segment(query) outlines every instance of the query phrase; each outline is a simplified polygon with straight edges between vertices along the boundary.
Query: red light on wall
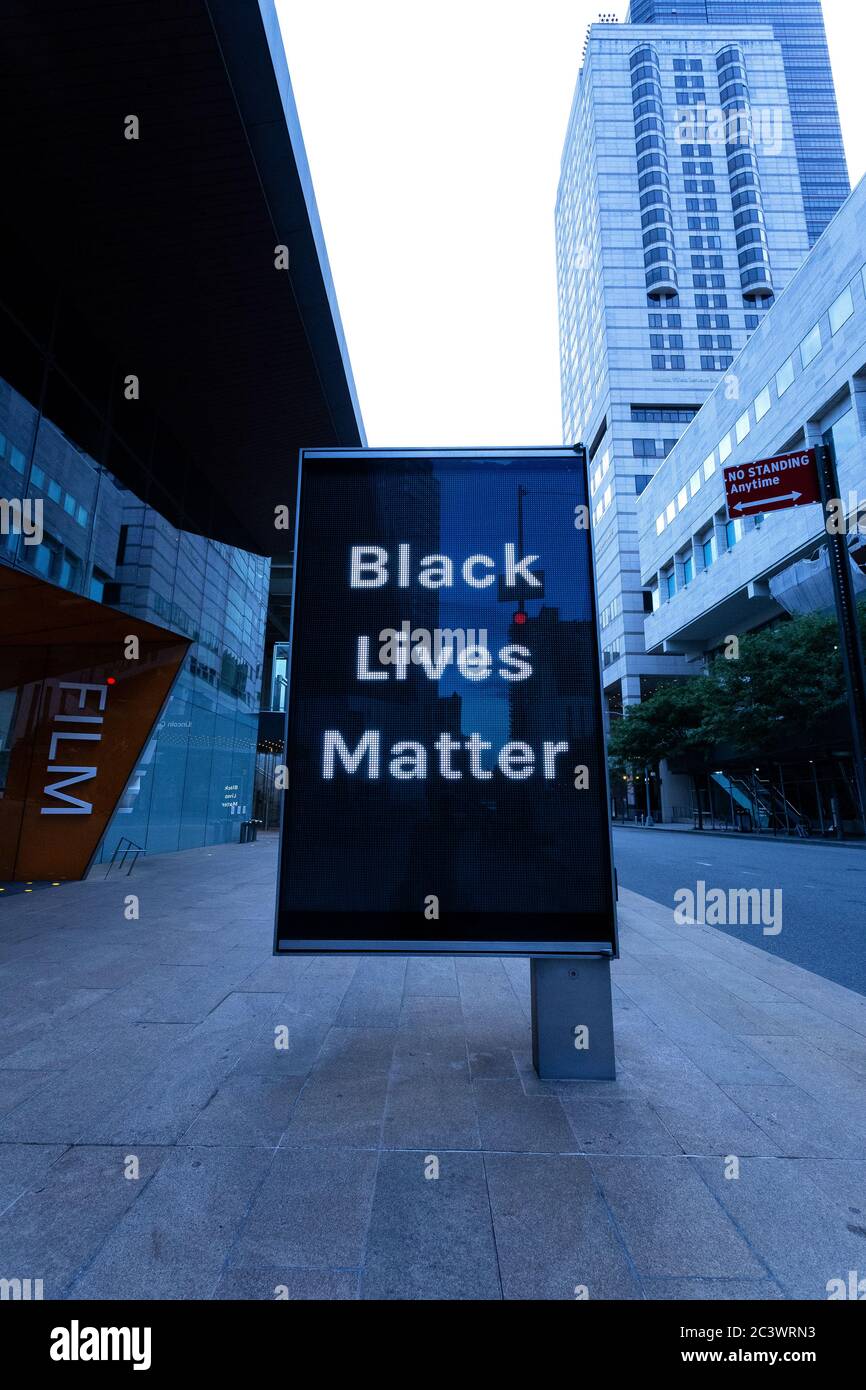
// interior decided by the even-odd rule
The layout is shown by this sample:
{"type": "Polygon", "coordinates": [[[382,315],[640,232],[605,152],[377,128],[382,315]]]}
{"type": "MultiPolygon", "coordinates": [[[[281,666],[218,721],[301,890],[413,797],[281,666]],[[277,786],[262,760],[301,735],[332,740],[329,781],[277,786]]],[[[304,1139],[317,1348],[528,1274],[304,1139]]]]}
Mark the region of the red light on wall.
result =
{"type": "Polygon", "coordinates": [[[526,623],[527,619],[527,615],[522,612],[517,612],[514,616],[513,622],[518,625],[522,625],[526,623]]]}
{"type": "Polygon", "coordinates": [[[106,682],[108,685],[112,685],[116,684],[116,678],[112,676],[106,677],[106,682]]]}

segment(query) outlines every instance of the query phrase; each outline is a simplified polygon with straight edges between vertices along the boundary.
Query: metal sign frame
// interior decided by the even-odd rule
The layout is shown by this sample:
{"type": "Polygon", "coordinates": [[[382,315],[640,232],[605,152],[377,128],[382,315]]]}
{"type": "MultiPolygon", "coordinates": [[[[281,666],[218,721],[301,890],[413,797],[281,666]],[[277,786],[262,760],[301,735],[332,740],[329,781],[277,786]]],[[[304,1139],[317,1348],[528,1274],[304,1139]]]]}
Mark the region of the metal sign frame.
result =
{"type": "MultiPolygon", "coordinates": [[[[591,581],[587,596],[591,612],[592,649],[600,746],[595,749],[604,784],[594,794],[604,819],[598,831],[608,864],[603,867],[607,901],[604,911],[598,914],[599,940],[560,939],[553,931],[547,940],[529,939],[518,930],[497,940],[475,940],[469,928],[482,914],[448,911],[443,923],[452,925],[450,937],[425,939],[409,930],[420,925],[418,911],[366,911],[338,912],[283,909],[282,902],[284,851],[288,831],[286,800],[291,791],[290,735],[292,714],[297,608],[303,578],[302,529],[301,525],[305,467],[337,460],[448,461],[553,462],[566,459],[573,470],[576,459],[582,466],[583,502],[591,512],[586,452],[581,445],[574,449],[545,447],[509,449],[333,448],[301,449],[299,460],[294,535],[294,556],[285,717],[285,763],[289,771],[290,788],[282,796],[280,812],[278,875],[275,917],[274,954],[340,954],[505,956],[618,958],[617,901],[610,818],[610,791],[605,742],[604,699],[597,600],[591,529],[586,529],[591,581]],[[351,917],[353,927],[369,928],[363,939],[341,937],[337,924],[342,917],[351,917]],[[288,934],[285,927],[293,920],[322,929],[300,935],[288,934]],[[395,934],[384,938],[376,933],[387,921],[395,934]],[[454,935],[453,926],[467,928],[463,935],[454,935]]],[[[515,919],[515,928],[529,917],[538,921],[538,913],[490,913],[507,928],[509,917],[515,919]]],[[[566,913],[544,914],[551,927],[570,918],[566,913]]]]}

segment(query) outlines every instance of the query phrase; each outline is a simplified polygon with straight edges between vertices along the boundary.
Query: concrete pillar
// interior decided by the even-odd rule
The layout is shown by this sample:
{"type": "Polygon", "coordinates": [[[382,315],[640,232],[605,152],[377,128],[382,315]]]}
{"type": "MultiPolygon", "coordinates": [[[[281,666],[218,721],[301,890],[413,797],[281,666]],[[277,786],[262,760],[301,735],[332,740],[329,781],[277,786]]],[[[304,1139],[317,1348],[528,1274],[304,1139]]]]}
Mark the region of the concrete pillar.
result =
{"type": "Polygon", "coordinates": [[[693,535],[691,540],[695,578],[704,571],[705,567],[703,552],[703,548],[698,539],[697,535],[693,535]]]}
{"type": "Polygon", "coordinates": [[[805,447],[808,449],[821,447],[823,443],[823,435],[818,422],[814,420],[806,421],[805,428],[805,447]]]}
{"type": "Polygon", "coordinates": [[[663,822],[670,823],[674,818],[674,810],[678,808],[687,808],[690,803],[692,792],[692,785],[691,780],[687,775],[671,773],[667,762],[663,761],[660,766],[660,781],[661,813],[663,822]]]}
{"type": "Polygon", "coordinates": [[[866,437],[866,377],[854,377],[849,381],[852,403],[854,407],[858,433],[860,438],[866,437]]]}
{"type": "Polygon", "coordinates": [[[589,956],[531,958],[531,1004],[533,1063],[539,1078],[597,1081],[614,1080],[616,1076],[609,958],[589,956]]]}
{"type": "Polygon", "coordinates": [[[640,677],[632,675],[623,677],[621,683],[623,706],[638,704],[641,702],[641,692],[640,677]]]}

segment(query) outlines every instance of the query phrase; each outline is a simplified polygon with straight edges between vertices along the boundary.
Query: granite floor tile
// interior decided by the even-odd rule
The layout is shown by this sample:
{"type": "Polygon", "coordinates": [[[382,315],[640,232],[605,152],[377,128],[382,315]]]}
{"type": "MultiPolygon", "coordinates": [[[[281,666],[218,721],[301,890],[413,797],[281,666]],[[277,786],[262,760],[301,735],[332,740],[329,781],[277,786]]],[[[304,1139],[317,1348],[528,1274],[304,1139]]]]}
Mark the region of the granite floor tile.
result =
{"type": "Polygon", "coordinates": [[[311,1269],[357,1268],[361,1265],[371,1210],[378,1155],[364,1151],[332,1148],[279,1150],[252,1204],[249,1216],[228,1259],[229,1270],[250,1272],[265,1268],[300,1267],[311,1269]]]}
{"type": "MultiPolygon", "coordinates": [[[[59,1298],[96,1255],[127,1210],[145,1195],[150,1181],[168,1156],[166,1149],[136,1148],[72,1147],[47,1168],[0,1217],[0,1269],[20,1271],[22,1277],[43,1278],[45,1299],[59,1298]],[[131,1152],[138,1162],[138,1177],[126,1176],[135,1172],[129,1161],[131,1152]]],[[[106,1296],[121,1296],[115,1292],[106,1296]]]]}
{"type": "Polygon", "coordinates": [[[221,1276],[211,1298],[218,1300],[265,1301],[336,1301],[357,1300],[359,1296],[360,1273],[354,1271],[272,1268],[261,1270],[229,1270],[221,1276]]]}
{"type": "Polygon", "coordinates": [[[587,1160],[577,1157],[538,1155],[488,1154],[484,1156],[504,1298],[511,1300],[575,1300],[585,1289],[589,1299],[641,1299],[640,1284],[615,1230],[604,1202],[600,1197],[587,1160]]]}
{"type": "Polygon", "coordinates": [[[0,1116],[6,1114],[53,1079],[54,1074],[50,1069],[36,1070],[15,1070],[1,1069],[0,1074],[0,1116]]]}
{"type": "Polygon", "coordinates": [[[784,1299],[784,1294],[775,1281],[768,1279],[751,1281],[731,1279],[644,1279],[642,1283],[646,1299],[664,1301],[778,1301],[784,1299]]]}
{"type": "Polygon", "coordinates": [[[866,1159],[866,1131],[852,1128],[850,1107],[831,1101],[821,1103],[799,1087],[789,1083],[785,1086],[736,1085],[723,1088],[738,1107],[766,1133],[773,1143],[778,1156],[813,1158],[866,1159]]]}
{"type": "Polygon", "coordinates": [[[519,1080],[482,1080],[474,1081],[473,1087],[478,1115],[482,1148],[488,1151],[510,1151],[526,1153],[573,1153],[577,1145],[558,1097],[530,1097],[525,1094],[519,1080]]]}
{"type": "Polygon", "coordinates": [[[591,1099],[570,1100],[562,1095],[561,1104],[574,1136],[574,1148],[581,1153],[630,1156],[681,1155],[682,1149],[647,1102],[631,1100],[591,1099]]]}
{"type": "Polygon", "coordinates": [[[417,995],[428,997],[435,996],[456,997],[458,993],[457,980],[453,957],[409,957],[407,965],[404,986],[404,999],[417,995]]]}
{"type": "Polygon", "coordinates": [[[738,1180],[726,1180],[722,1166],[703,1157],[691,1160],[715,1196],[736,1223],[789,1299],[826,1300],[830,1280],[847,1279],[850,1269],[863,1270],[866,1238],[850,1226],[858,1224],[832,1196],[828,1196],[822,1184],[827,1180],[812,1181],[810,1174],[813,1166],[823,1161],[779,1158],[755,1158],[742,1161],[738,1180]]]}
{"type": "Polygon", "coordinates": [[[366,1251],[362,1295],[365,1299],[412,1300],[499,1300],[501,1293],[485,1175],[481,1155],[446,1153],[438,1157],[414,1153],[383,1154],[380,1161],[366,1251]]]}
{"type": "Polygon", "coordinates": [[[281,1147],[303,1147],[307,1146],[377,1148],[380,1143],[388,1082],[386,1075],[375,1073],[368,1076],[335,1077],[329,1074],[321,1077],[314,1074],[301,1091],[281,1141],[281,1147]]]}
{"type": "Polygon", "coordinates": [[[362,1079],[376,1075],[388,1075],[391,1068],[397,1034],[395,1029],[347,1028],[334,1027],[328,1032],[316,1061],[314,1072],[316,1078],[331,1077],[336,1079],[356,1077],[362,1079]]]}
{"type": "Polygon", "coordinates": [[[121,1219],[70,1288],[70,1297],[89,1299],[198,1299],[210,1297],[255,1194],[272,1161],[271,1153],[257,1148],[191,1148],[173,1149],[131,1210],[121,1219]]]}
{"type": "Polygon", "coordinates": [[[663,1076],[650,1078],[638,1077],[642,1092],[664,1125],[686,1154],[701,1154],[778,1155],[778,1144],[761,1128],[719,1087],[706,1078],[701,1078],[702,1084],[678,1081],[673,1084],[670,1077],[663,1076]]]}
{"type": "Polygon", "coordinates": [[[179,1140],[182,1145],[276,1148],[288,1126],[294,1105],[303,1083],[299,1077],[270,1078],[258,1075],[241,1075],[232,1071],[179,1140]]]}
{"type": "Polygon", "coordinates": [[[768,1270],[752,1250],[685,1157],[655,1157],[651,1159],[613,1158],[592,1158],[592,1168],[639,1275],[649,1278],[736,1278],[759,1279],[767,1277],[768,1270]]]}
{"type": "Polygon", "coordinates": [[[62,1145],[28,1144],[2,1143],[0,1147],[0,1215],[33,1185],[41,1180],[46,1172],[67,1149],[62,1145]]]}
{"type": "Polygon", "coordinates": [[[464,1062],[462,1072],[447,1073],[435,1072],[424,1074],[414,1070],[407,1073],[394,1069],[388,1090],[383,1137],[383,1146],[392,1149],[422,1149],[428,1153],[441,1147],[448,1149],[479,1149],[480,1141],[473,1089],[468,1078],[468,1068],[464,1062]]]}
{"type": "Polygon", "coordinates": [[[483,1079],[520,1080],[513,1051],[505,1046],[486,1050],[473,1050],[469,1055],[470,1071],[473,1081],[483,1079]]]}

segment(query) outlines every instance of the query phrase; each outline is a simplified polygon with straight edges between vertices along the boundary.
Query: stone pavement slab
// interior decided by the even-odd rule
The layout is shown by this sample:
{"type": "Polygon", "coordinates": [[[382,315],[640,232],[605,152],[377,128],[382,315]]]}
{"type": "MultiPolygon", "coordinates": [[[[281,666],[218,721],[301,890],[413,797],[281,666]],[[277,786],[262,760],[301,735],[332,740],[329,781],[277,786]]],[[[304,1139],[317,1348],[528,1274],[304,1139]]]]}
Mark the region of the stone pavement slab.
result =
{"type": "Polygon", "coordinates": [[[622,958],[612,966],[618,1079],[603,1083],[539,1081],[530,1064],[529,962],[510,958],[271,956],[276,838],[264,836],[250,846],[229,845],[140,860],[133,880],[142,915],[126,923],[122,909],[127,886],[96,876],[48,895],[15,895],[0,905],[0,1277],[44,1278],[47,1296],[296,1299],[576,1299],[824,1299],[828,1281],[866,1266],[866,999],[713,928],[675,925],[669,910],[629,892],[620,893],[622,958]]]}

